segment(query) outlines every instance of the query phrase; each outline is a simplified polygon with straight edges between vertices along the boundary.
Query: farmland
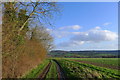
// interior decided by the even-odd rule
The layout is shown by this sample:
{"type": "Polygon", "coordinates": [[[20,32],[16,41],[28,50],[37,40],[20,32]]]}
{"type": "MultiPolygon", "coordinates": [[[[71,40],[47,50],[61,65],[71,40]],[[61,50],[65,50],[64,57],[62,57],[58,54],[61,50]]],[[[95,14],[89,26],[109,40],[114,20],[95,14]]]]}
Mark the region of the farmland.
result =
{"type": "MultiPolygon", "coordinates": [[[[79,62],[80,60],[83,61],[87,60],[90,61],[94,61],[94,60],[99,63],[101,63],[102,59],[100,58],[52,58],[45,60],[43,64],[40,64],[37,68],[30,71],[26,77],[29,78],[40,78],[41,75],[43,77],[41,78],[47,79],[51,78],[58,79],[56,78],[64,80],[69,78],[70,79],[76,78],[77,79],[83,78],[86,79],[90,78],[95,79],[102,79],[102,80],[110,78],[119,79],[120,79],[120,75],[118,74],[118,70],[108,68],[94,65],[85,63],[79,62]]],[[[103,61],[102,63],[110,65],[113,63],[115,64],[114,65],[118,66],[117,63],[118,59],[116,57],[115,59],[113,58],[106,59],[105,57],[105,59],[103,58],[104,63],[103,61]],[[110,62],[112,63],[107,63],[110,62]],[[115,63],[113,62],[117,62],[115,63]],[[110,60],[112,61],[109,61],[110,60]]]]}
{"type": "Polygon", "coordinates": [[[66,58],[68,59],[77,61],[83,63],[92,64],[98,66],[109,68],[114,69],[118,69],[118,66],[120,66],[120,64],[118,64],[119,62],[119,58],[66,58]]]}
{"type": "Polygon", "coordinates": [[[74,61],[67,60],[63,59],[65,60],[58,59],[59,63],[62,65],[65,72],[69,78],[120,78],[120,75],[118,75],[118,71],[116,70],[109,69],[105,68],[92,65],[83,63],[81,63],[74,61]]]}

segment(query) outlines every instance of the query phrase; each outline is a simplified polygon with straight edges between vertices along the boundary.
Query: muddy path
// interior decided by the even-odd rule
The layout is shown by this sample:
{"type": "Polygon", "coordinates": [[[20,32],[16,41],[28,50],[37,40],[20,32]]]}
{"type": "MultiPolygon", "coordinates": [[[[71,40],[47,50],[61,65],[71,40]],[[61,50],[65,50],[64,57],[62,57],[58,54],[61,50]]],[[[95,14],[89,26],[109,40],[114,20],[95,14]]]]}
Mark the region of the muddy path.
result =
{"type": "Polygon", "coordinates": [[[38,78],[41,80],[46,80],[46,76],[48,73],[52,64],[52,61],[54,61],[56,64],[57,71],[58,79],[56,80],[66,80],[66,77],[63,70],[61,66],[57,61],[58,60],[52,59],[54,60],[50,61],[48,64],[39,76],[38,78]]]}
{"type": "Polygon", "coordinates": [[[66,80],[66,76],[61,66],[57,61],[58,60],[53,60],[57,65],[58,78],[58,80],[66,80]]]}
{"type": "Polygon", "coordinates": [[[45,80],[47,73],[48,73],[52,63],[51,60],[48,65],[47,65],[43,71],[39,76],[38,78],[40,78],[40,80],[45,80]]]}

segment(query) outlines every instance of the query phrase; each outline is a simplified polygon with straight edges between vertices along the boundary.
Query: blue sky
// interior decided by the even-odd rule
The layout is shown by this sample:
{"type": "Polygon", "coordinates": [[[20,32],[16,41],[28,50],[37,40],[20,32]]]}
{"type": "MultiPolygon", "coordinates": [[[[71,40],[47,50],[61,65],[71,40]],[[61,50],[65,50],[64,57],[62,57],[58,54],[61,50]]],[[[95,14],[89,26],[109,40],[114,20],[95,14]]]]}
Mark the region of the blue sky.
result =
{"type": "Polygon", "coordinates": [[[118,33],[118,3],[116,2],[59,2],[59,4],[63,7],[61,7],[62,9],[60,18],[57,19],[55,24],[55,28],[53,29],[48,28],[48,29],[54,38],[54,42],[56,47],[55,49],[60,50],[109,50],[118,49],[118,33]]]}

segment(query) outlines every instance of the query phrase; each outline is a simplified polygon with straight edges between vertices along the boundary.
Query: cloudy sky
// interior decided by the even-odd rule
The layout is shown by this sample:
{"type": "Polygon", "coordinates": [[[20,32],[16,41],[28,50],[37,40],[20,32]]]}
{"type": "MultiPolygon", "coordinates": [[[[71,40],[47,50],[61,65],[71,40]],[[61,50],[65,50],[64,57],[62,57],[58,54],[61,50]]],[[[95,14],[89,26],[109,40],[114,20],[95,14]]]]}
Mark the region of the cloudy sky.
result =
{"type": "Polygon", "coordinates": [[[62,2],[60,3],[59,3],[62,7],[61,17],[58,19],[57,20],[55,24],[56,27],[54,28],[47,28],[47,29],[51,34],[54,38],[54,42],[56,47],[55,50],[92,50],[114,50],[118,49],[118,12],[118,6],[117,2],[86,2],[88,3],[82,2],[62,2]]]}

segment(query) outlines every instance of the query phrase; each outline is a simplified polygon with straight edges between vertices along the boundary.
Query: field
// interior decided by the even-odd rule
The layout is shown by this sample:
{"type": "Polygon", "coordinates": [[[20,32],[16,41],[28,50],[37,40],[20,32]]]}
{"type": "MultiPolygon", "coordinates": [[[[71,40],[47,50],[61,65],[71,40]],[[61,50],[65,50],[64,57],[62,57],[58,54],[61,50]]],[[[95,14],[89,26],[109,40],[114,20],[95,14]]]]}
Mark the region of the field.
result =
{"type": "Polygon", "coordinates": [[[114,69],[118,69],[118,66],[120,66],[120,64],[118,64],[119,62],[119,58],[66,58],[68,59],[77,61],[83,63],[92,64],[98,66],[109,68],[114,69]]]}
{"type": "Polygon", "coordinates": [[[72,78],[78,79],[82,78],[87,79],[91,78],[94,79],[98,79],[105,80],[109,78],[114,79],[120,79],[120,74],[119,76],[118,71],[117,69],[107,68],[103,66],[103,67],[97,65],[96,67],[96,65],[80,62],[81,61],[87,61],[96,63],[98,62],[99,64],[103,63],[103,64],[116,66],[118,67],[117,63],[118,59],[119,58],[53,58],[45,60],[43,64],[42,63],[42,67],[41,64],[35,69],[29,72],[28,75],[25,76],[28,78],[39,78],[37,77],[47,79],[52,78],[57,79],[57,78],[65,80],[65,79],[69,78],[70,79],[74,79],[72,78]]]}
{"type": "Polygon", "coordinates": [[[119,76],[117,76],[117,72],[118,74],[117,70],[113,70],[105,68],[95,66],[88,64],[80,63],[75,61],[65,60],[58,60],[61,65],[62,65],[64,70],[68,77],[73,78],[119,78],[119,76]]]}

